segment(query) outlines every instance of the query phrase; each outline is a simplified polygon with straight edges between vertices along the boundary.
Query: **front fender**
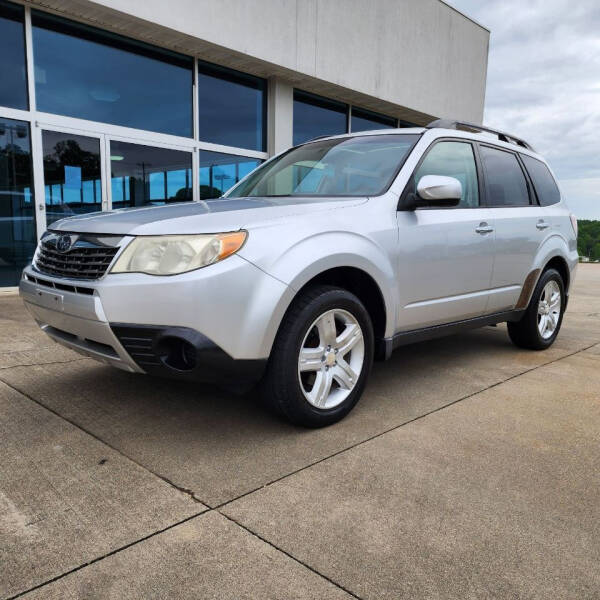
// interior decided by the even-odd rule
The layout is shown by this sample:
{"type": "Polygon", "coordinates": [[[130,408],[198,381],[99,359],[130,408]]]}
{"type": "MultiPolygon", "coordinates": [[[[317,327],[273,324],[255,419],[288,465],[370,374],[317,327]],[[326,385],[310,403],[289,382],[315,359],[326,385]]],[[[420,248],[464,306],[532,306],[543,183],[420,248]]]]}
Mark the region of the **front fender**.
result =
{"type": "Polygon", "coordinates": [[[317,233],[297,240],[276,257],[260,260],[258,256],[243,256],[274,277],[292,288],[296,293],[313,278],[327,270],[339,267],[351,267],[359,269],[369,275],[379,287],[386,310],[385,336],[393,335],[395,326],[394,319],[398,298],[394,267],[389,255],[384,249],[384,244],[397,243],[396,232],[391,230],[385,233],[381,232],[382,239],[379,244],[369,238],[358,233],[343,231],[333,231],[317,233]]]}

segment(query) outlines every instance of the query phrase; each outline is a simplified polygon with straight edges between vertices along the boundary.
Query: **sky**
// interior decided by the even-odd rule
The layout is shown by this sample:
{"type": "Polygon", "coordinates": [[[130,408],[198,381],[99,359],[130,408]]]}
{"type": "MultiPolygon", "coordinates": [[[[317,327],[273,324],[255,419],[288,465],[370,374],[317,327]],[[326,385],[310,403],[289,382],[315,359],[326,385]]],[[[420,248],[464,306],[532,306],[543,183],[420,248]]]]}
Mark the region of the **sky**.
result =
{"type": "Polygon", "coordinates": [[[560,186],[570,208],[581,219],[600,219],[600,0],[456,0],[447,2],[491,31],[484,119],[484,124],[509,132],[528,141],[534,149],[546,158],[559,181],[560,186]]]}

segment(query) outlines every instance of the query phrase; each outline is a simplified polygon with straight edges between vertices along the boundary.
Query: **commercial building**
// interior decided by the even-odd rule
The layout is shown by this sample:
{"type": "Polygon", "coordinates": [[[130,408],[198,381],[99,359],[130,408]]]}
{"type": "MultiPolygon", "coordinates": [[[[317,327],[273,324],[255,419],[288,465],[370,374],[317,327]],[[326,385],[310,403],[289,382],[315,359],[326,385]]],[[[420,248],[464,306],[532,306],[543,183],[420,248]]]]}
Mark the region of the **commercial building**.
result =
{"type": "Polygon", "coordinates": [[[423,125],[435,118],[453,117],[480,123],[483,112],[489,31],[440,0],[237,0],[35,0],[20,3],[0,0],[0,286],[16,286],[23,265],[31,259],[38,238],[53,221],[71,214],[218,197],[268,156],[316,136],[368,129],[423,125]]]}

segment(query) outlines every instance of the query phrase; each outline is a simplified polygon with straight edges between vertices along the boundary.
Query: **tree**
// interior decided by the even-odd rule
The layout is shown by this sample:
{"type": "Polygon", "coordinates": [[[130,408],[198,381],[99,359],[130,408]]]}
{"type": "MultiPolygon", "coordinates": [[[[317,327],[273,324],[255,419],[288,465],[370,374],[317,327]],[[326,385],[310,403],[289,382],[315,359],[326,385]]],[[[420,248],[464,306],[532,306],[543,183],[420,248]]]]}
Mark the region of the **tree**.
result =
{"type": "Polygon", "coordinates": [[[594,220],[578,220],[578,227],[579,231],[578,240],[578,251],[581,256],[587,256],[592,260],[600,260],[600,221],[594,220]]]}

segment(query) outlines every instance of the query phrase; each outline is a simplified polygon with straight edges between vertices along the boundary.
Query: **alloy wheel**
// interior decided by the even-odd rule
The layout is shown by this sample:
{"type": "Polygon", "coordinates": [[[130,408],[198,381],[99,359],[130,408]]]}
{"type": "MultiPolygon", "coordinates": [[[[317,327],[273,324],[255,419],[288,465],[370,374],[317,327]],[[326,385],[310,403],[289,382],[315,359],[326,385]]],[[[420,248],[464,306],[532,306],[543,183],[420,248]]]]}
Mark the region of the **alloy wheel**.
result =
{"type": "Polygon", "coordinates": [[[363,366],[365,354],[365,344],[362,330],[356,318],[350,312],[340,309],[333,309],[322,314],[311,325],[301,345],[298,361],[298,373],[301,389],[307,401],[313,406],[320,409],[331,409],[341,404],[353,390],[360,376],[363,366]]]}
{"type": "Polygon", "coordinates": [[[558,284],[555,280],[549,280],[544,287],[538,303],[537,318],[538,330],[542,339],[549,339],[554,333],[559,323],[562,301],[560,288],[558,284]]]}

